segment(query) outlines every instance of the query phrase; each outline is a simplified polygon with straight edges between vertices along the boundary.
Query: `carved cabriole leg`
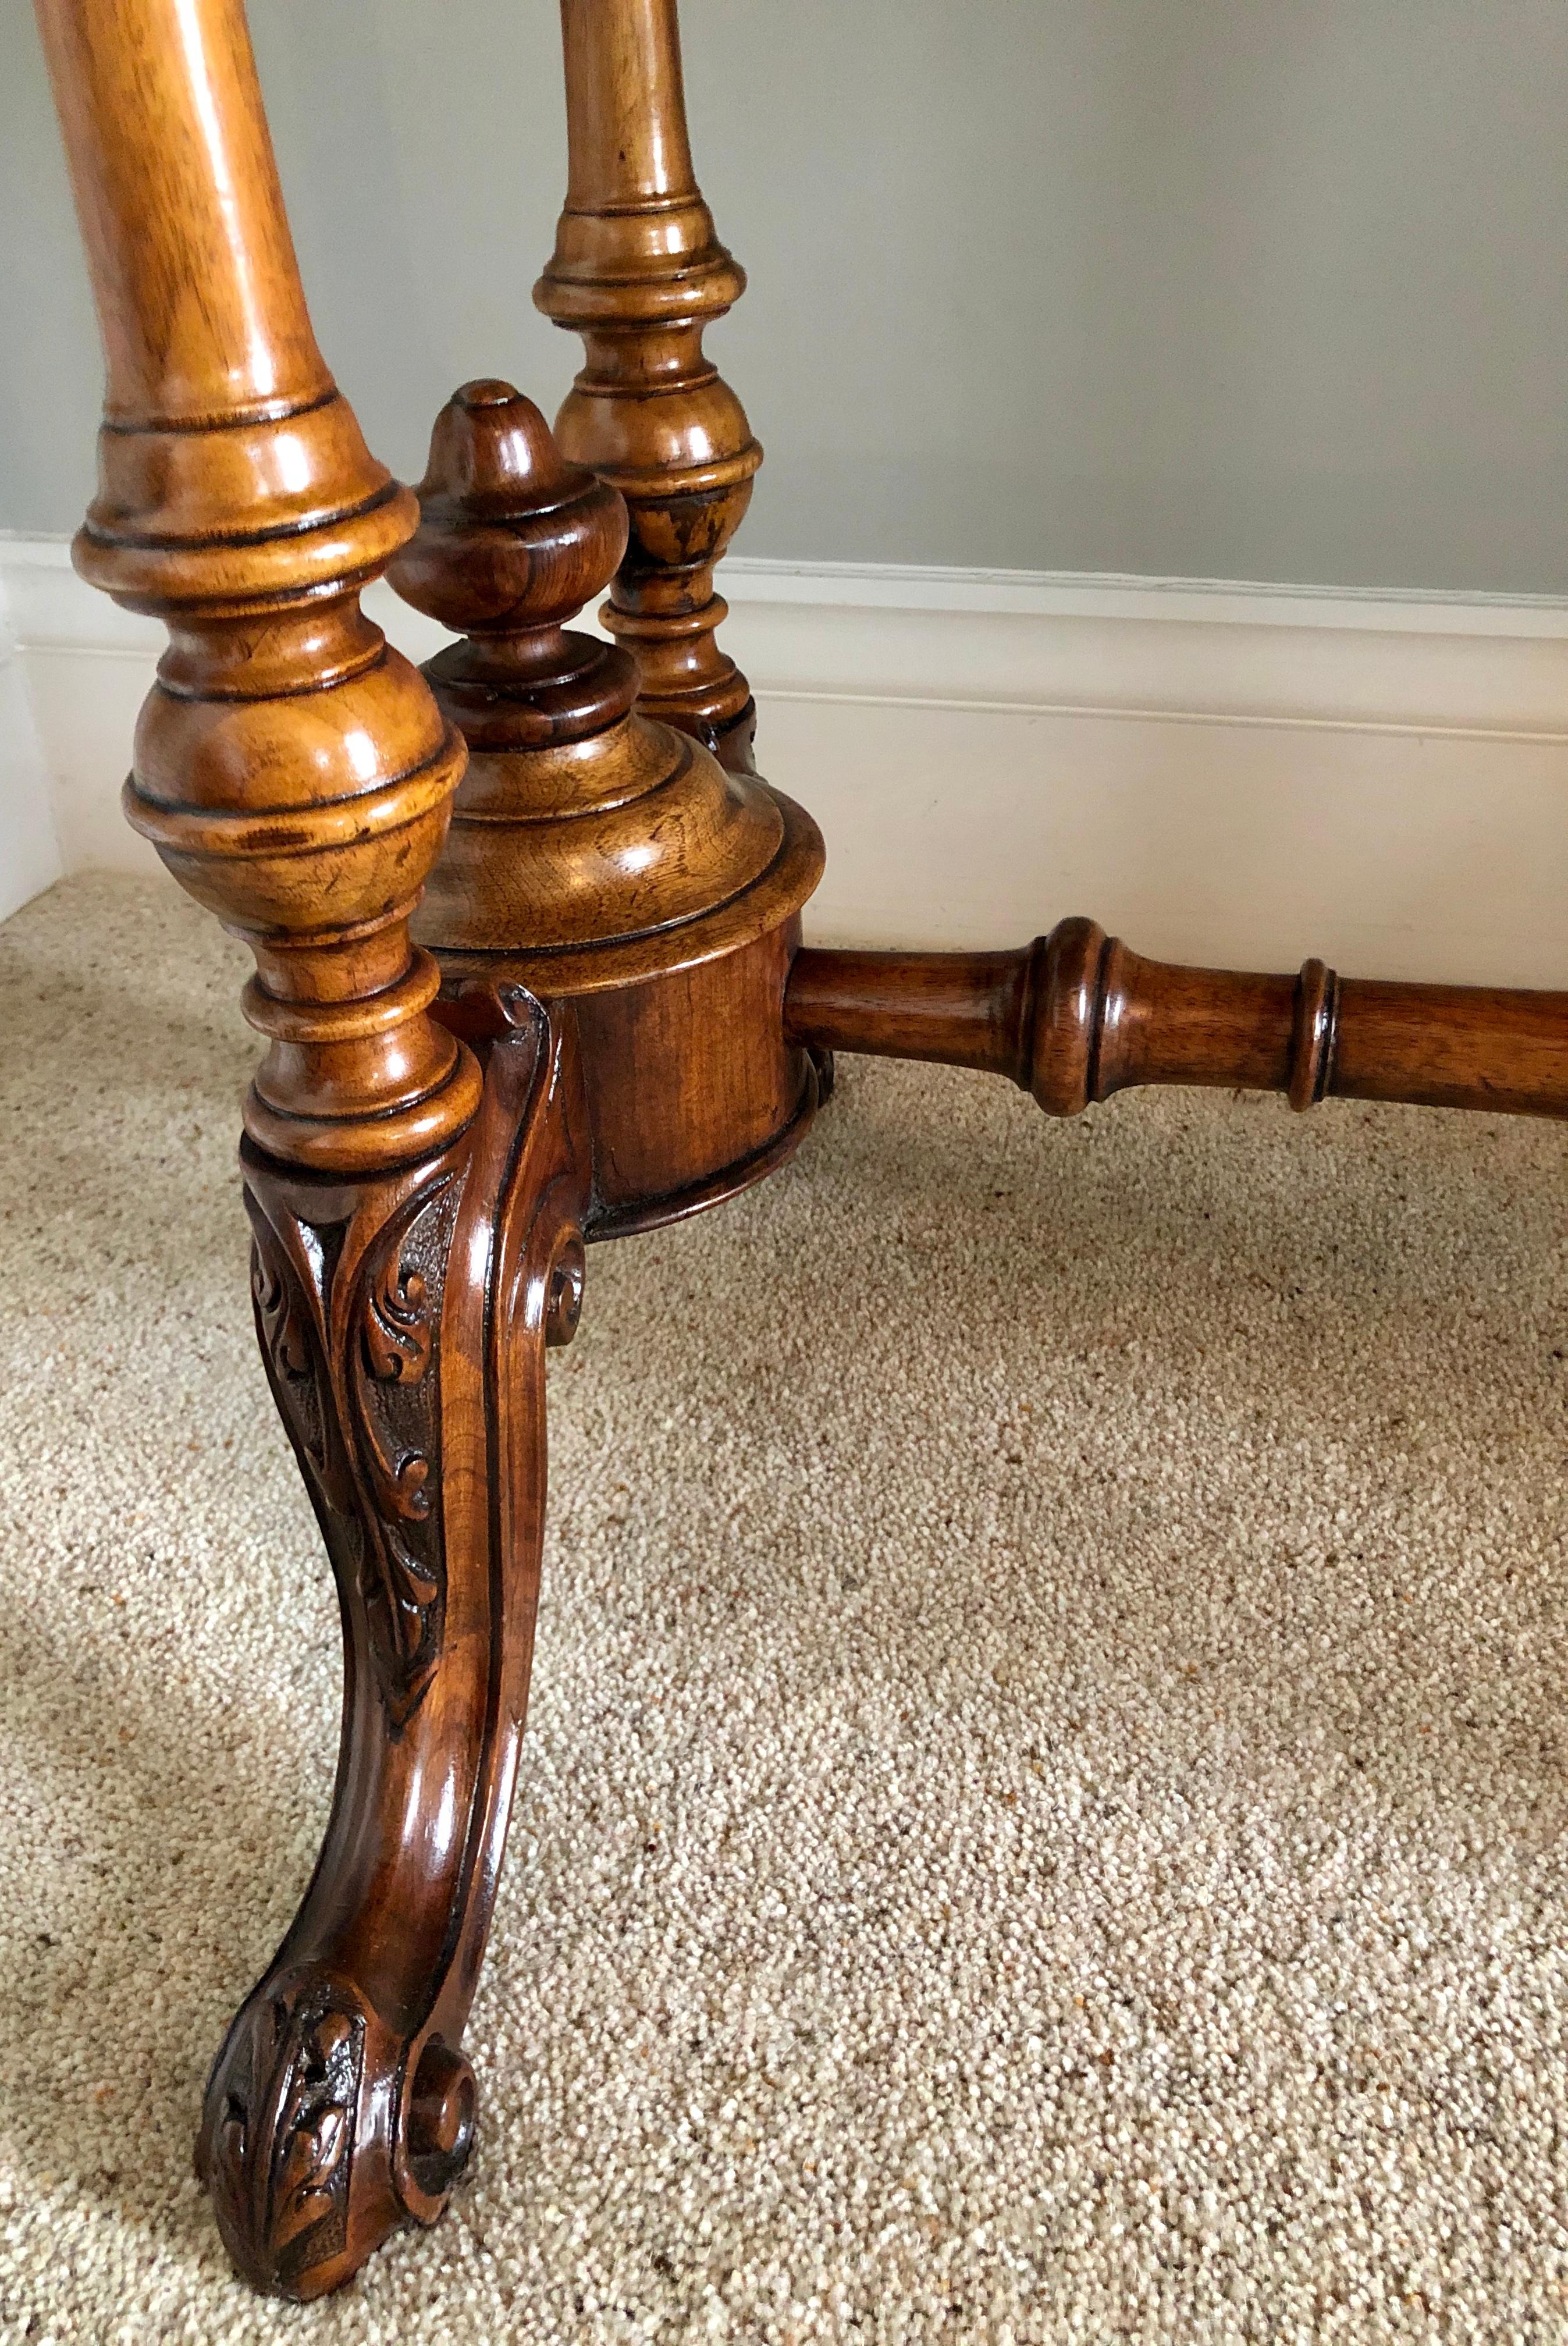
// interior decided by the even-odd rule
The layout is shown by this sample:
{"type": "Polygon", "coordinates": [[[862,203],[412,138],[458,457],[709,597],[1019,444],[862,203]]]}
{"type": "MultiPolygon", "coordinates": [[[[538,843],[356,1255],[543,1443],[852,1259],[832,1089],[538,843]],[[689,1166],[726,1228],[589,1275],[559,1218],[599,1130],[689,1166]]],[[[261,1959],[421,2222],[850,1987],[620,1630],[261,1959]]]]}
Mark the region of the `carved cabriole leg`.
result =
{"type": "Polygon", "coordinates": [[[270,1044],[246,1103],[245,1179],[256,1236],[256,1306],[270,1376],[321,1516],[341,1586],[349,1669],[341,1762],[328,1840],[298,1919],[219,2057],[203,2124],[200,2160],[234,2259],[259,2285],[308,2297],[339,2283],[395,2224],[436,2215],[472,2133],[473,2082],[459,2049],[500,1856],[527,1685],[544,1482],[542,1344],[574,1321],[589,1174],[574,1020],[523,999],[465,1011],[476,1053],[429,1014],[441,976],[407,923],[445,834],[465,751],[419,676],[360,613],[358,595],[416,527],[416,504],[371,456],[314,344],[293,260],[239,0],[40,0],[39,8],[103,329],[108,369],[98,491],[75,549],[83,574],[130,607],[165,617],[171,641],[139,724],[126,809],[182,882],[254,950],[245,1009],[270,1044]]]}
{"type": "Polygon", "coordinates": [[[744,291],[745,275],[721,244],[694,178],[687,129],[675,0],[562,0],[569,151],[568,190],[554,254],[534,293],[536,305],[556,323],[583,334],[587,361],[556,420],[562,451],[620,489],[631,512],[630,543],[601,617],[639,660],[644,711],[703,739],[732,770],[748,770],[756,715],[748,683],[714,638],[728,607],[714,590],[713,574],[747,508],[762,455],[739,402],[703,352],[703,333],[744,291]]]}
{"type": "Polygon", "coordinates": [[[626,509],[617,493],[559,454],[540,411],[505,382],[466,384],[437,418],[421,495],[422,528],[389,572],[403,597],[465,638],[426,664],[438,702],[470,746],[448,846],[418,917],[418,933],[438,952],[451,986],[471,977],[522,983],[540,995],[573,1004],[580,1025],[594,1144],[593,1237],[645,1227],[711,1203],[761,1176],[795,1145],[819,1098],[820,1066],[783,1035],[782,992],[799,934],[799,909],[822,871],[821,839],[804,811],[750,775],[726,773],[700,744],[634,709],[636,667],[626,652],[561,626],[609,576],[626,538],[626,509]]]}
{"type": "Polygon", "coordinates": [[[252,2280],[285,2294],[311,2298],[336,2286],[396,2227],[437,2217],[473,2140],[474,2085],[460,2047],[499,1872],[527,1699],[545,1496],[544,1348],[572,1334],[580,1303],[588,1149],[575,1031],[519,993],[492,1048],[479,1118],[457,1147],[383,1178],[355,1181],[286,1171],[248,1146],[244,1162],[259,1331],[272,1387],[310,1490],[340,1585],[348,1688],[333,1810],[315,1874],[290,1933],[232,2026],[208,2087],[199,2157],[230,2254],[252,2280]]]}

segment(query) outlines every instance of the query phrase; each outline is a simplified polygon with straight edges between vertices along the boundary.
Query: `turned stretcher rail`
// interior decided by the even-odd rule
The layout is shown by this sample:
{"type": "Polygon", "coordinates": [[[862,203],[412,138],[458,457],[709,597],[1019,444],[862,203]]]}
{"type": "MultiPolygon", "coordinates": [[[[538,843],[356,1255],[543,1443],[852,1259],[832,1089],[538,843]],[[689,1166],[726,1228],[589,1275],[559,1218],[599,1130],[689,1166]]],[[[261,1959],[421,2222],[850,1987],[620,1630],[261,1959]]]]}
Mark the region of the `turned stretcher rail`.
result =
{"type": "Polygon", "coordinates": [[[1284,1091],[1298,1109],[1329,1096],[1545,1116],[1568,1116],[1568,994],[1345,979],[1312,959],[1294,977],[1189,967],[1145,959],[1086,919],[1073,918],[1018,952],[917,954],[802,950],[793,964],[785,1005],[789,1038],[799,1045],[962,1066],[1010,1076],[1050,1115],[1069,1116],[1132,1085],[1168,1084],[1284,1091]]]}

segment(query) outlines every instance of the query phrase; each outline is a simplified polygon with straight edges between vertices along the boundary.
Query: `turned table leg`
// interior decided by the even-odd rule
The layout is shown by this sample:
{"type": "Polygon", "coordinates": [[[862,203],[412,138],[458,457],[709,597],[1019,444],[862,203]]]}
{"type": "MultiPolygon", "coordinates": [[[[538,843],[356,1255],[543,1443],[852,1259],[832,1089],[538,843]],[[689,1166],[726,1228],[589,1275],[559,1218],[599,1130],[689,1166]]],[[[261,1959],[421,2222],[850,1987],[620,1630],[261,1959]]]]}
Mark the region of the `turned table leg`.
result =
{"type": "Polygon", "coordinates": [[[823,865],[816,826],[750,773],[750,691],[718,645],[714,570],[744,512],[761,453],[701,341],[744,286],[696,189],[686,136],[673,0],[563,0],[571,155],[569,197],[538,301],[588,352],[553,441],[539,413],[504,382],[466,383],[438,417],[420,511],[369,453],[314,344],[284,215],[239,0],[38,0],[108,362],[99,488],[75,550],[88,580],[168,624],[170,641],[139,724],[126,811],[183,884],[254,952],[245,1012],[268,1044],[243,1110],[256,1322],[271,1387],[319,1518],[341,1599],[347,1681],[337,1778],[324,1846],[294,1923],[225,2037],[207,2092],[198,2157],[233,2259],[257,2285],[303,2299],[337,2287],[394,2228],[437,2218],[473,2141],[475,2081],[462,2049],[502,1856],[529,1683],[545,1494],[544,1352],[576,1326],[584,1243],[706,1207],[778,1164],[809,1122],[830,1050],[874,1051],[993,1069],[1060,1115],[1139,1081],[1278,1086],[1300,1107],[1330,1094],[1568,1113],[1568,996],[1343,983],[1315,961],[1294,977],[1180,969],[1142,959],[1082,919],[1013,954],[799,952],[799,913],[823,865]],[[391,565],[402,593],[462,634],[421,676],[388,648],[358,597],[391,565]],[[612,652],[562,625],[611,575],[612,652]],[[451,854],[420,908],[457,804],[451,854]]]}
{"type": "Polygon", "coordinates": [[[568,189],[553,255],[534,292],[543,313],[583,335],[587,360],[556,419],[561,451],[620,490],[630,512],[630,542],[601,615],[608,629],[638,658],[643,713],[690,731],[735,770],[748,770],[756,710],[747,680],[715,639],[727,608],[712,576],[746,512],[762,455],[740,402],[703,352],[703,333],[744,291],[746,276],[718,240],[695,178],[686,123],[676,0],[562,0],[568,138],[568,189]]]}
{"type": "Polygon", "coordinates": [[[270,1381],[324,1532],[341,1594],[348,1678],[337,1784],[326,1843],[297,1919],[223,2045],[208,2093],[199,2156],[227,2244],[258,2285],[305,2298],[337,2285],[398,2224],[436,2217],[473,2136],[473,2081],[460,2049],[501,1856],[527,1690],[545,1485],[543,1347],[575,1324],[589,1162],[575,1017],[504,987],[465,1007],[470,1046],[430,1015],[441,975],[407,925],[447,828],[466,752],[422,679],[360,612],[359,591],[414,534],[418,507],[371,456],[313,342],[280,194],[239,0],[39,0],[108,360],[99,491],[75,547],[78,568],[121,602],[166,619],[171,641],[140,720],[126,810],[178,879],[255,953],[244,1007],[269,1044],[243,1111],[257,1321],[270,1381]]]}

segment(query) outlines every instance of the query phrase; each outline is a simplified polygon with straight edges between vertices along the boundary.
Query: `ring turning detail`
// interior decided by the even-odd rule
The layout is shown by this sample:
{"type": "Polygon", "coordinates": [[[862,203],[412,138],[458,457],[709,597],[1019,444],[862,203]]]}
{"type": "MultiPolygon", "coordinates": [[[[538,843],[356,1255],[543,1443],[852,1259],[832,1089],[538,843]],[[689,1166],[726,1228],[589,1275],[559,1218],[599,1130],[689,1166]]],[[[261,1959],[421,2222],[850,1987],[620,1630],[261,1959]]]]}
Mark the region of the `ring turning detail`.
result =
{"type": "Polygon", "coordinates": [[[1340,989],[1338,974],[1319,959],[1310,958],[1303,964],[1297,980],[1288,1093],[1291,1107],[1301,1112],[1323,1099],[1330,1090],[1338,1031],[1340,989]]]}
{"type": "Polygon", "coordinates": [[[1341,979],[1320,960],[1308,960],[1296,977],[1199,968],[1145,959],[1087,919],[1067,919],[1029,946],[1012,953],[878,953],[802,949],[791,967],[785,1005],[786,1032],[814,1049],[898,1056],[962,1066],[1011,1077],[1050,1116],[1072,1116],[1126,1087],[1174,1084],[1283,1092],[1298,1110],[1333,1096],[1546,1116],[1568,1116],[1568,994],[1341,979]]]}

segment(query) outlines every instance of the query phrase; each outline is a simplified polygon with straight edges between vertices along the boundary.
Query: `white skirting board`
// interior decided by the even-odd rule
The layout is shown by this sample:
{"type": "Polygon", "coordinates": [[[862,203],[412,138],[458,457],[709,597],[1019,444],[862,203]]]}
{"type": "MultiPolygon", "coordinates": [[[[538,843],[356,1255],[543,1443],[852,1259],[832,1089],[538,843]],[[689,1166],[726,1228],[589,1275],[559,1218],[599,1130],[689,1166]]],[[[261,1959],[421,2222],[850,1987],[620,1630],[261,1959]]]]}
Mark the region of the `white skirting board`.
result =
{"type": "MultiPolygon", "coordinates": [[[[1568,987],[1568,605],[1554,600],[1395,595],[1074,576],[731,560],[720,575],[732,610],[723,638],[758,689],[761,766],[819,818],[830,844],[828,876],[808,912],[808,935],[820,943],[942,946],[1020,944],[1070,912],[1088,913],[1147,954],[1283,970],[1317,953],[1348,974],[1568,987]]],[[[134,721],[162,638],[158,626],[121,613],[75,578],[63,541],[0,539],[0,910],[10,909],[64,871],[153,866],[117,811],[134,721]]],[[[427,658],[441,633],[377,587],[367,605],[402,650],[427,658]]]]}

